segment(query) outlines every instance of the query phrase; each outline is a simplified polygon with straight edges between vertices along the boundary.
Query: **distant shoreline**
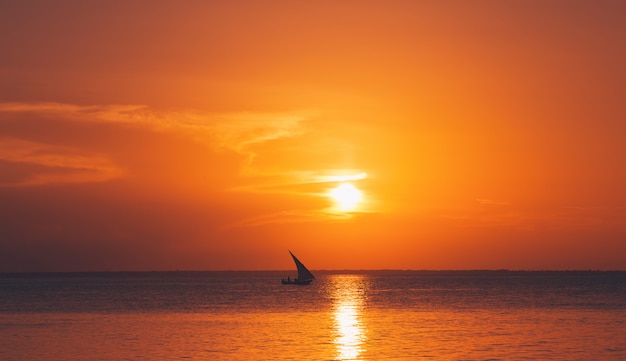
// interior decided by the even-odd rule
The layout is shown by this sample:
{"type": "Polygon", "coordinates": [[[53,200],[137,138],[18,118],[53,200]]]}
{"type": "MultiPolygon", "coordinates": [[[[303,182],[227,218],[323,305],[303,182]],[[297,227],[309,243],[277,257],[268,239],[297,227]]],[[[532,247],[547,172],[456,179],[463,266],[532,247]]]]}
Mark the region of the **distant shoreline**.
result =
{"type": "MultiPolygon", "coordinates": [[[[422,274],[502,274],[529,273],[543,274],[555,273],[626,273],[626,270],[593,270],[589,269],[581,270],[511,270],[504,269],[494,270],[416,270],[394,269],[374,269],[352,270],[331,270],[322,269],[311,271],[315,274],[323,275],[336,274],[368,274],[375,273],[385,275],[417,273],[422,274]]],[[[5,276],[35,276],[40,275],[44,276],[65,275],[138,275],[165,274],[226,274],[246,274],[253,273],[260,274],[265,273],[269,275],[278,274],[289,274],[295,272],[290,269],[288,270],[164,270],[142,271],[24,271],[18,272],[4,271],[0,272],[0,277],[5,276]]]]}

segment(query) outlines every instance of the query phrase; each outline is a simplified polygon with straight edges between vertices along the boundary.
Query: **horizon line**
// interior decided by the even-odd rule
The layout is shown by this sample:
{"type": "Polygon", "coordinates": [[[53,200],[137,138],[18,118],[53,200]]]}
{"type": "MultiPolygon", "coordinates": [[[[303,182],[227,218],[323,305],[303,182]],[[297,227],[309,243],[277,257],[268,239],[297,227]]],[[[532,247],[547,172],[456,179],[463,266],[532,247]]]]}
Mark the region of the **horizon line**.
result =
{"type": "MultiPolygon", "coordinates": [[[[626,269],[593,269],[589,268],[585,269],[393,269],[313,269],[310,271],[323,273],[336,272],[342,273],[351,272],[626,272],[626,269]]],[[[223,272],[221,273],[232,272],[293,272],[293,269],[224,269],[212,270],[175,269],[171,270],[87,270],[65,271],[0,271],[0,275],[15,274],[75,274],[98,273],[175,273],[177,272],[184,273],[223,272]]]]}

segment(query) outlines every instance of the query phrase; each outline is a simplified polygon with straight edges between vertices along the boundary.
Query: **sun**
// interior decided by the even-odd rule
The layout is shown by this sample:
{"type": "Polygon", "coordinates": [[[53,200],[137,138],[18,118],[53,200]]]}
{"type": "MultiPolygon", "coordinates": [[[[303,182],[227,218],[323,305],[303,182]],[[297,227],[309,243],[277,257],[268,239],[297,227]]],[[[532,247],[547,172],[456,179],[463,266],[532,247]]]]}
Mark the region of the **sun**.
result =
{"type": "Polygon", "coordinates": [[[343,211],[350,211],[354,210],[362,198],[362,193],[355,187],[349,183],[342,183],[336,187],[330,190],[329,195],[335,202],[338,210],[343,211]]]}

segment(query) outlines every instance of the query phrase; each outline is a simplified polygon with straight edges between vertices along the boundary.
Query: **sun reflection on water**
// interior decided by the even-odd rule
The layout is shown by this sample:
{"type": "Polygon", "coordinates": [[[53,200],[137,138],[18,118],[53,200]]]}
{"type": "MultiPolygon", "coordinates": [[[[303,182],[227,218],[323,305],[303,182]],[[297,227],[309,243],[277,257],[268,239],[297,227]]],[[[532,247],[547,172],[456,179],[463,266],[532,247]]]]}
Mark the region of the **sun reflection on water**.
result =
{"type": "Polygon", "coordinates": [[[336,344],[338,360],[361,360],[360,356],[363,351],[363,344],[365,340],[365,328],[361,319],[361,313],[364,301],[364,297],[365,286],[363,277],[358,275],[338,275],[333,277],[331,281],[333,285],[332,295],[334,300],[334,328],[335,334],[334,343],[336,344]]]}

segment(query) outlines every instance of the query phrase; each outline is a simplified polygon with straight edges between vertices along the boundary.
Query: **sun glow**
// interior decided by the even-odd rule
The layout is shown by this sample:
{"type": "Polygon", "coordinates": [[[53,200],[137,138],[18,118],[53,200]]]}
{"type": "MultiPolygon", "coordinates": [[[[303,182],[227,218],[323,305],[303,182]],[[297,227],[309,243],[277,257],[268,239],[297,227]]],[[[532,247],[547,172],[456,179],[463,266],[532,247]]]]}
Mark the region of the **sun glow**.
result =
{"type": "Polygon", "coordinates": [[[341,211],[351,211],[355,209],[362,198],[362,192],[355,187],[349,183],[342,183],[335,188],[329,191],[329,196],[335,201],[337,209],[341,211]]]}
{"type": "Polygon", "coordinates": [[[363,172],[360,172],[362,173],[347,175],[336,175],[326,176],[322,177],[323,181],[328,182],[339,182],[354,181],[363,179],[367,178],[367,173],[363,172]]]}

